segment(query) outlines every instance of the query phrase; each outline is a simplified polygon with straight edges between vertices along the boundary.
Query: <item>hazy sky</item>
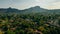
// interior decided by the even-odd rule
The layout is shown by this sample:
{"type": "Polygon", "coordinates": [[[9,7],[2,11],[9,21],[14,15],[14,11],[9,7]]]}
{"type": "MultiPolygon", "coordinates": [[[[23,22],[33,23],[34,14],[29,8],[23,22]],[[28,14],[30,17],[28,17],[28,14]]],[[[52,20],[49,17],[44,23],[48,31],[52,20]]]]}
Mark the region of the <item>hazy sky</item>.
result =
{"type": "Polygon", "coordinates": [[[43,8],[50,9],[60,9],[60,0],[0,0],[0,8],[6,8],[10,7],[19,9],[23,9],[35,6],[39,6],[43,8]]]}

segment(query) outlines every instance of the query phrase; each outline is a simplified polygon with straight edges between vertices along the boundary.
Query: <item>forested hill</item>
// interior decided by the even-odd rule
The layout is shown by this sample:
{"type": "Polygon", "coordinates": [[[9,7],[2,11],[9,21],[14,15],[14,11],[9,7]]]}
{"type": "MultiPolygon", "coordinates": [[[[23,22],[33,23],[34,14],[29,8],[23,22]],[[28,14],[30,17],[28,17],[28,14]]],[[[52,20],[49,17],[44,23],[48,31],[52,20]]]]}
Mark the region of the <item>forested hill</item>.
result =
{"type": "Polygon", "coordinates": [[[34,7],[32,7],[28,9],[20,10],[14,8],[8,7],[10,8],[4,8],[2,9],[1,7],[0,12],[0,34],[60,34],[60,9],[53,10],[49,10],[41,8],[38,6],[34,7]],[[17,13],[17,14],[16,15],[16,13],[17,13]],[[56,15],[56,13],[57,13],[57,14],[56,15]]]}

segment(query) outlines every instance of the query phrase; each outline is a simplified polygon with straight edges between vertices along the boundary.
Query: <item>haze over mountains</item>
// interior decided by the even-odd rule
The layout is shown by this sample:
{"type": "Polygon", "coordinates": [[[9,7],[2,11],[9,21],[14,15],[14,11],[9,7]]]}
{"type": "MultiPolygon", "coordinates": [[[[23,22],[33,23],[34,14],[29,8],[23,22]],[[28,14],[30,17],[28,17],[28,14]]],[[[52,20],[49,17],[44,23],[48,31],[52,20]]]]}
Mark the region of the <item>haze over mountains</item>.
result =
{"type": "Polygon", "coordinates": [[[10,8],[0,8],[0,13],[22,13],[20,12],[25,13],[33,13],[31,12],[35,13],[44,12],[55,12],[59,13],[60,11],[60,9],[48,10],[49,9],[40,8],[40,6],[34,6],[36,7],[32,7],[28,9],[20,10],[14,8],[8,7],[10,8]]]}

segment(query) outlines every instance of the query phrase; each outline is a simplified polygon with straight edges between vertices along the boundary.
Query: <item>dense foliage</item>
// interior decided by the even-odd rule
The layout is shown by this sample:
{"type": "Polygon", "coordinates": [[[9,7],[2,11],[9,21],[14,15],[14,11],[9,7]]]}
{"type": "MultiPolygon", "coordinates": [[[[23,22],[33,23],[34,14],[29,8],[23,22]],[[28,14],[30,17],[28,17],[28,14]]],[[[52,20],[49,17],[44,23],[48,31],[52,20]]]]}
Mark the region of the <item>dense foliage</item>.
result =
{"type": "Polygon", "coordinates": [[[47,15],[43,14],[39,14],[35,13],[37,14],[0,14],[0,34],[60,34],[60,26],[59,28],[60,24],[60,15],[58,14],[52,14],[54,15],[51,14],[47,15]]]}

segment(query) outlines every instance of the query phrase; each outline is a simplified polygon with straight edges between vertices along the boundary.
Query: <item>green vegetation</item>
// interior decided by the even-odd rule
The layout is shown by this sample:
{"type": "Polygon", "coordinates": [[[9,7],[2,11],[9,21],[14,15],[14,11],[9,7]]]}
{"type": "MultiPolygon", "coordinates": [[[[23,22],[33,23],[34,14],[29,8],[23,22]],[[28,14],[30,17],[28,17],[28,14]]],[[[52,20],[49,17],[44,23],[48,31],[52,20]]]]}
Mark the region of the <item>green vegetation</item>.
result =
{"type": "Polygon", "coordinates": [[[60,15],[58,14],[50,14],[48,15],[36,13],[37,14],[0,14],[0,34],[60,34],[60,15]]]}

